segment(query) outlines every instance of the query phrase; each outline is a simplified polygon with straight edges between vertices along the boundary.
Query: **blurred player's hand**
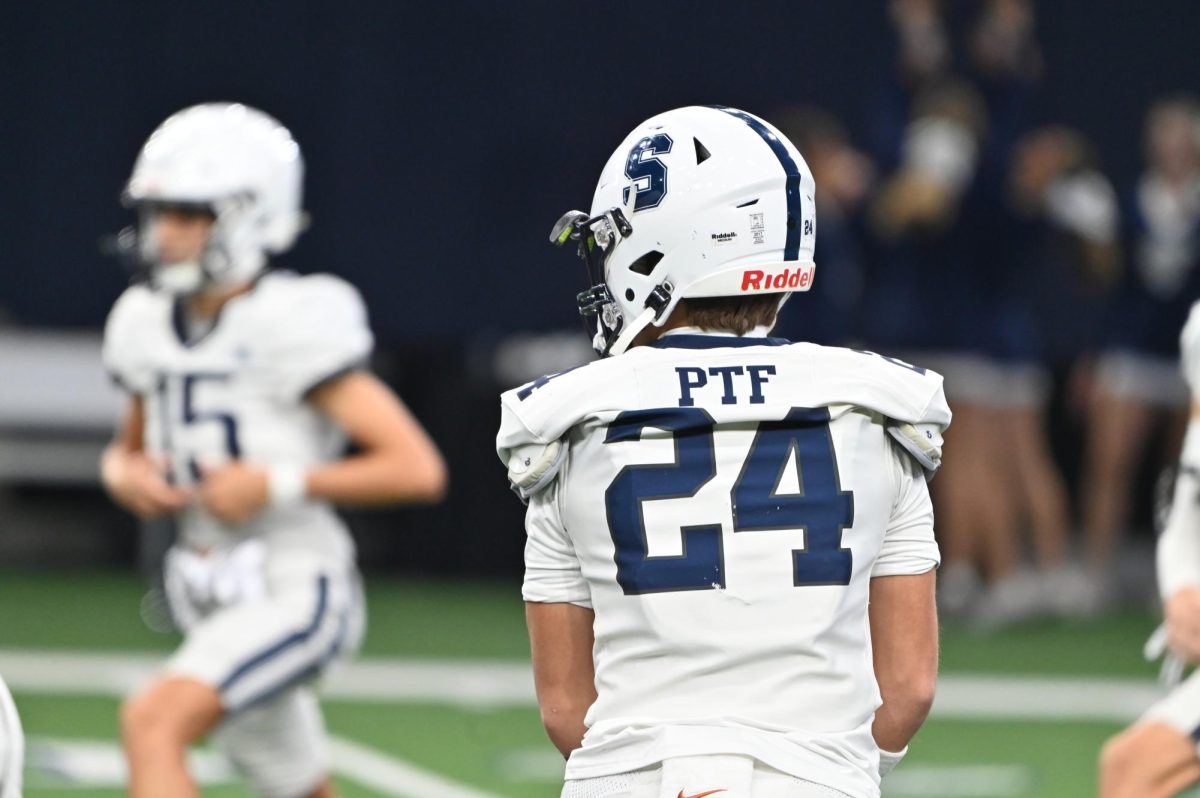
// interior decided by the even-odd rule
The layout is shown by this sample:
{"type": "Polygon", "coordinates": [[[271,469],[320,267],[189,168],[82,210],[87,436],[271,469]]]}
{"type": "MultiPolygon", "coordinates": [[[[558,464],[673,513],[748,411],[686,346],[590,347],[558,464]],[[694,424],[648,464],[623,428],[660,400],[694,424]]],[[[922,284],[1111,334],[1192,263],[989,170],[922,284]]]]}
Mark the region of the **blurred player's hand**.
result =
{"type": "Polygon", "coordinates": [[[104,482],[115,501],[140,517],[147,519],[179,511],[192,501],[192,491],[168,483],[159,464],[141,452],[125,452],[107,459],[103,471],[104,482]]]}
{"type": "Polygon", "coordinates": [[[1200,586],[1187,586],[1176,591],[1166,602],[1165,613],[1169,648],[1178,655],[1193,664],[1200,663],[1200,586]]]}
{"type": "Polygon", "coordinates": [[[225,524],[240,524],[246,522],[266,506],[269,500],[269,478],[266,470],[235,461],[218,468],[203,471],[203,480],[199,489],[200,501],[209,512],[225,524]]]}

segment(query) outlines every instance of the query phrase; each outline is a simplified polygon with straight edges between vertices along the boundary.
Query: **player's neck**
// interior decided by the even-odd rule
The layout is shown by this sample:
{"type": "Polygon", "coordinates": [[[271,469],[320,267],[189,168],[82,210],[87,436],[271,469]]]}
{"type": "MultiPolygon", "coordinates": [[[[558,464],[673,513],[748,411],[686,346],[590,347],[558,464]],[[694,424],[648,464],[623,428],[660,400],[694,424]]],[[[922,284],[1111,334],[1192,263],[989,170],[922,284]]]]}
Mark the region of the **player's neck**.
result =
{"type": "Polygon", "coordinates": [[[188,314],[194,318],[208,319],[215,317],[226,303],[235,297],[247,293],[253,286],[252,282],[244,282],[216,288],[189,296],[185,301],[185,306],[188,314]]]}
{"type": "Polygon", "coordinates": [[[651,344],[663,335],[672,330],[690,326],[691,320],[688,314],[679,312],[678,307],[661,327],[649,325],[636,335],[630,346],[632,348],[651,344]]]}

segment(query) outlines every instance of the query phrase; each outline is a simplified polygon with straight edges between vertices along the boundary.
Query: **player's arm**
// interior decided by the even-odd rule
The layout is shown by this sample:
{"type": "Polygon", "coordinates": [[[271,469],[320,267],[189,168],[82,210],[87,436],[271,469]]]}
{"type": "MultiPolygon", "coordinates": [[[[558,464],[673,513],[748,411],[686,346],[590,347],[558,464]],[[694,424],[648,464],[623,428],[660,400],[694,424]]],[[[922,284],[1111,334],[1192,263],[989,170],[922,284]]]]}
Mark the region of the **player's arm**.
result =
{"type": "Polygon", "coordinates": [[[530,637],[535,686],[543,724],[549,737],[565,758],[581,746],[585,731],[584,716],[596,697],[592,654],[594,613],[591,609],[568,603],[548,603],[526,602],[526,617],[530,637]]]}
{"type": "Polygon", "coordinates": [[[593,646],[594,638],[590,591],[572,541],[566,529],[559,504],[560,478],[529,497],[525,522],[527,537],[524,554],[525,572],[522,593],[525,603],[536,691],[543,724],[552,742],[565,757],[581,746],[586,729],[583,718],[596,697],[594,681],[593,646]]]}
{"type": "Polygon", "coordinates": [[[882,699],[871,730],[880,749],[880,775],[887,774],[899,761],[929,712],[935,695],[938,661],[938,630],[935,599],[935,570],[940,558],[934,535],[934,516],[923,465],[898,445],[892,442],[890,466],[896,493],[880,552],[871,570],[869,617],[875,672],[882,699]]]}
{"type": "Polygon", "coordinates": [[[926,718],[933,702],[938,668],[938,630],[935,600],[935,570],[923,574],[875,577],[871,580],[869,613],[875,672],[882,699],[882,706],[877,710],[872,730],[877,743],[883,752],[903,752],[926,718]]]}
{"type": "Polygon", "coordinates": [[[140,395],[132,394],[129,399],[124,415],[113,441],[106,447],[101,457],[100,471],[102,484],[115,502],[143,518],[151,518],[181,510],[192,500],[190,491],[168,483],[160,467],[144,452],[144,401],[140,395]]]}
{"type": "Polygon", "coordinates": [[[344,505],[438,502],[445,495],[448,472],[439,450],[399,398],[378,379],[364,370],[355,370],[313,388],[306,399],[337,423],[360,451],[343,459],[302,470],[284,467],[266,468],[238,461],[206,474],[200,494],[206,506],[217,517],[228,523],[242,523],[270,503],[285,503],[306,499],[318,499],[344,505]]]}
{"type": "Polygon", "coordinates": [[[1167,523],[1158,540],[1156,556],[1160,591],[1163,601],[1169,647],[1177,654],[1192,663],[1200,663],[1200,403],[1194,402],[1181,456],[1172,505],[1167,523]]]}
{"type": "Polygon", "coordinates": [[[311,470],[307,473],[307,496],[340,504],[431,503],[440,501],[445,495],[448,479],[446,466],[439,450],[423,428],[395,393],[369,372],[358,370],[316,388],[309,395],[309,401],[340,425],[352,441],[361,449],[361,453],[311,470]]]}

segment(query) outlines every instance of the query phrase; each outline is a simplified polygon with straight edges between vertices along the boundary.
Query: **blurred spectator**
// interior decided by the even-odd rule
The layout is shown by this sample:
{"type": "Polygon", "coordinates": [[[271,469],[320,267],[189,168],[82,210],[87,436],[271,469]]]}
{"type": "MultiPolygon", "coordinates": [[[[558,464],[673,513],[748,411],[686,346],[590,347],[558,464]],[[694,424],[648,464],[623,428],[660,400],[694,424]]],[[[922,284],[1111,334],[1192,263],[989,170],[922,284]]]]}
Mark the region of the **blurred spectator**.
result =
{"type": "Polygon", "coordinates": [[[1028,0],[990,0],[984,3],[971,35],[969,47],[972,65],[978,80],[985,82],[1035,81],[1042,74],[1042,58],[1035,36],[1035,18],[1033,4],[1028,0]]]}
{"type": "Polygon", "coordinates": [[[952,53],[943,16],[942,4],[937,0],[892,0],[889,4],[889,18],[896,33],[897,41],[896,68],[900,83],[911,88],[917,88],[948,73],[952,64],[952,53]]]}
{"type": "Polygon", "coordinates": [[[864,287],[862,332],[868,344],[886,351],[914,354],[940,353],[965,347],[979,318],[973,305],[986,296],[978,271],[962,267],[970,245],[970,232],[956,222],[970,204],[986,114],[978,96],[966,83],[950,82],[926,89],[916,100],[912,120],[903,132],[902,161],[882,182],[867,211],[868,216],[869,276],[864,287]]]}
{"type": "Polygon", "coordinates": [[[936,0],[889,0],[888,18],[894,32],[895,52],[893,58],[894,69],[880,74],[881,81],[871,100],[866,133],[871,157],[883,171],[892,171],[900,159],[900,147],[905,127],[910,123],[912,99],[926,87],[949,77],[952,66],[952,52],[941,3],[936,0]]]}
{"type": "Polygon", "coordinates": [[[883,182],[869,210],[874,249],[864,299],[863,329],[869,345],[939,371],[946,377],[946,393],[956,417],[947,437],[946,468],[933,485],[943,557],[942,595],[947,615],[963,614],[969,607],[979,585],[974,564],[986,561],[989,574],[999,579],[1015,570],[1015,562],[997,562],[987,543],[1013,537],[1013,509],[1006,493],[997,489],[996,469],[1003,456],[995,433],[994,399],[1006,387],[984,356],[986,341],[992,326],[995,275],[974,262],[978,221],[993,211],[978,173],[988,119],[982,98],[968,83],[954,80],[928,86],[914,99],[912,119],[903,133],[900,164],[883,182]]]}
{"type": "Polygon", "coordinates": [[[817,240],[815,258],[819,267],[812,291],[792,295],[779,317],[775,332],[785,338],[824,344],[844,344],[850,342],[858,333],[857,319],[863,291],[863,252],[859,243],[862,206],[874,182],[875,170],[869,159],[853,147],[843,125],[831,113],[811,107],[789,107],[772,115],[782,131],[799,149],[813,173],[816,183],[817,240]]]}
{"type": "Polygon", "coordinates": [[[998,275],[994,317],[990,321],[989,356],[1004,386],[993,398],[993,437],[1000,442],[994,474],[1012,509],[1016,527],[987,542],[992,567],[1012,574],[996,581],[975,611],[974,619],[980,626],[996,626],[1047,612],[1073,618],[1090,612],[1094,602],[1094,584],[1082,570],[1068,561],[1068,540],[1071,524],[1066,484],[1049,448],[1046,422],[1053,372],[1064,372],[1095,339],[1100,306],[1116,275],[1116,194],[1098,169],[1090,146],[1079,133],[1060,126],[1031,131],[1018,142],[995,216],[979,224],[978,263],[998,275]],[[1020,530],[1026,526],[1033,532],[1034,569],[1012,568],[1021,558],[1020,530]]]}
{"type": "Polygon", "coordinates": [[[1129,524],[1131,492],[1155,420],[1166,423],[1165,462],[1174,462],[1186,417],[1188,395],[1178,367],[1178,337],[1191,303],[1200,297],[1200,126],[1200,103],[1187,96],[1161,100],[1150,109],[1145,122],[1146,171],[1123,202],[1125,247],[1129,260],[1106,315],[1101,353],[1096,357],[1089,408],[1083,497],[1088,563],[1098,587],[1097,608],[1113,595],[1111,572],[1115,548],[1129,524]]]}
{"type": "Polygon", "coordinates": [[[991,0],[982,4],[968,38],[967,66],[970,77],[984,99],[989,111],[988,143],[982,168],[1001,182],[1011,160],[1014,144],[1027,127],[1028,107],[1034,91],[1042,76],[1042,57],[1035,35],[1035,20],[1033,4],[1028,0],[991,0]]]}

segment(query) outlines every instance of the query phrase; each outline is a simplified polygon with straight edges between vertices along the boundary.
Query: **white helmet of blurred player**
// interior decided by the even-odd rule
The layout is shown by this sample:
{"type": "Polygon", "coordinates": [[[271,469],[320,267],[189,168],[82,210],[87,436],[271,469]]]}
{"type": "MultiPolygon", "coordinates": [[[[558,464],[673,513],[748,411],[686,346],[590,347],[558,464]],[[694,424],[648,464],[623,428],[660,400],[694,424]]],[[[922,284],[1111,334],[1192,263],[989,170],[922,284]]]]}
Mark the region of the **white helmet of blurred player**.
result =
{"type": "Polygon", "coordinates": [[[151,283],[172,294],[185,295],[210,287],[253,279],[266,266],[268,254],[289,250],[303,228],[305,217],[301,209],[303,162],[299,147],[285,126],[263,112],[237,103],[212,103],[193,106],[173,114],[154,131],[141,149],[122,200],[142,212],[135,241],[125,232],[120,248],[135,249],[138,261],[150,269],[151,283]],[[162,264],[153,229],[160,211],[168,208],[206,210],[215,218],[204,252],[196,262],[162,264]]]}
{"type": "Polygon", "coordinates": [[[594,195],[590,214],[572,210],[561,218],[550,236],[559,245],[576,240],[593,286],[577,297],[581,314],[598,317],[593,345],[602,356],[623,353],[638,333],[650,324],[663,325],[680,299],[781,293],[781,303],[791,291],[808,291],[813,281],[815,232],[814,178],[796,147],[775,128],[757,116],[732,108],[691,106],[669,111],[647,120],[630,133],[606,163],[594,195]]]}

